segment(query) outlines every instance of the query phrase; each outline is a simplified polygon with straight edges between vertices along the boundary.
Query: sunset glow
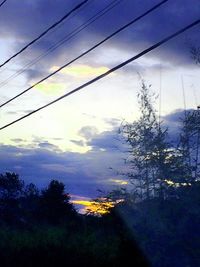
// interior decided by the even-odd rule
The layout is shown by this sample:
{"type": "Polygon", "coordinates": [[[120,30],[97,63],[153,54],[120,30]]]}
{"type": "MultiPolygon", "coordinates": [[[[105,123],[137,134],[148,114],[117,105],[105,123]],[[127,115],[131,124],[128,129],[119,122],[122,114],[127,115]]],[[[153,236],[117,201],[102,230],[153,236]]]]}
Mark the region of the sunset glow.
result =
{"type": "Polygon", "coordinates": [[[81,210],[82,213],[88,213],[89,211],[89,214],[102,215],[109,213],[111,208],[112,208],[116,205],[115,204],[114,202],[109,202],[103,201],[101,202],[95,201],[79,200],[75,200],[71,203],[83,206],[83,208],[81,210]]]}

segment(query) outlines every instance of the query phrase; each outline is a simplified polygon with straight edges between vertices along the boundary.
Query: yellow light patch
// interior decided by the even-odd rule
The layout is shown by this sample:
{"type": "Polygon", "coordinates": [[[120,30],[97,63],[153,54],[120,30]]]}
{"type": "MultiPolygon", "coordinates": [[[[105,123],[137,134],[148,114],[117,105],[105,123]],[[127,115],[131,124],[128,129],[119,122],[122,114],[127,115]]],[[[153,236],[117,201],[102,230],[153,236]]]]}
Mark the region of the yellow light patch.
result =
{"type": "MultiPolygon", "coordinates": [[[[67,75],[69,75],[78,78],[90,77],[91,76],[100,75],[109,70],[109,68],[104,66],[100,67],[94,67],[87,65],[77,65],[73,66],[67,67],[61,70],[60,73],[67,75]]],[[[54,66],[49,70],[51,71],[55,71],[59,68],[58,66],[54,66]]]]}
{"type": "Polygon", "coordinates": [[[35,88],[40,91],[46,94],[56,94],[61,92],[66,88],[66,84],[62,83],[52,83],[44,82],[42,83],[37,85],[35,88]]]}
{"type": "Polygon", "coordinates": [[[123,180],[117,179],[112,179],[109,181],[122,185],[127,185],[128,183],[128,182],[123,180]]]}
{"type": "Polygon", "coordinates": [[[173,182],[173,181],[165,179],[164,181],[165,181],[167,185],[172,186],[176,184],[173,182]]]}
{"type": "Polygon", "coordinates": [[[114,202],[100,201],[101,202],[96,201],[80,200],[75,200],[71,202],[74,204],[76,204],[84,206],[83,212],[86,213],[88,212],[97,215],[103,215],[109,213],[111,208],[112,208],[116,205],[115,204],[114,202]]]}
{"type": "Polygon", "coordinates": [[[185,186],[191,186],[191,183],[183,183],[185,182],[181,183],[176,182],[178,183],[176,183],[170,180],[164,179],[166,180],[164,180],[167,185],[176,187],[185,186]]]}

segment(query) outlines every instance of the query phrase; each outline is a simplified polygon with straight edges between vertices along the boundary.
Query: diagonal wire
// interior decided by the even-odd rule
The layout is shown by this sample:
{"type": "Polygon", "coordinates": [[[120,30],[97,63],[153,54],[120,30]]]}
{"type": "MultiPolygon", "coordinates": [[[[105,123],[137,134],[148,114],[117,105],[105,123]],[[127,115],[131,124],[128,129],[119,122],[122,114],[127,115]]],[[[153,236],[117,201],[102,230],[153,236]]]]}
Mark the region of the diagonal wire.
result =
{"type": "Polygon", "coordinates": [[[1,64],[0,63],[0,68],[7,64],[9,62],[14,58],[20,54],[33,44],[43,37],[44,36],[50,31],[55,28],[55,27],[61,23],[74,12],[80,8],[90,0],[85,0],[83,1],[77,5],[71,10],[67,13],[59,20],[52,25],[43,32],[37,37],[26,45],[16,53],[9,58],[1,64]]]}
{"type": "MultiPolygon", "coordinates": [[[[21,69],[16,71],[15,72],[15,73],[11,75],[3,81],[0,84],[0,88],[2,87],[10,81],[8,80],[11,80],[18,76],[17,73],[23,70],[21,69]]],[[[48,32],[46,36],[52,35],[52,34],[60,28],[64,26],[67,20],[64,21],[58,25],[57,26],[57,27],[52,30],[48,32]]],[[[92,1],[96,1],[94,0],[89,0],[89,2],[83,6],[78,10],[71,15],[70,18],[71,19],[76,16],[78,11],[80,12],[82,10],[86,7],[88,7],[88,5],[90,5],[92,1]]],[[[5,67],[6,68],[1,68],[0,70],[0,74],[2,74],[4,72],[9,70],[8,66],[7,68],[5,67]]],[[[26,63],[24,67],[28,66],[29,63],[26,63]]]]}
{"type": "Polygon", "coordinates": [[[34,110],[27,114],[5,125],[0,128],[0,130],[2,130],[36,113],[42,110],[71,95],[100,80],[121,68],[141,57],[164,44],[165,43],[176,37],[181,34],[199,24],[200,24],[200,18],[192,23],[172,34],[163,39],[150,47],[144,50],[140,53],[135,56],[132,57],[118,65],[114,67],[108,71],[83,84],[80,86],[65,94],[56,99],[41,107],[35,110],[34,110]]]}
{"type": "Polygon", "coordinates": [[[62,39],[58,42],[49,47],[46,52],[40,55],[30,62],[23,67],[25,68],[23,68],[18,71],[17,71],[6,79],[0,83],[0,88],[5,86],[9,82],[23,73],[30,67],[37,63],[42,59],[47,56],[52,52],[65,43],[70,40],[75,36],[82,31],[91,24],[95,21],[100,18],[108,12],[122,1],[123,0],[114,0],[104,8],[98,12],[84,23],[79,26],[70,33],[68,34],[62,39]]]}
{"type": "Polygon", "coordinates": [[[91,48],[87,50],[77,57],[70,61],[65,64],[58,69],[53,72],[39,81],[34,84],[23,91],[0,105],[0,109],[1,108],[9,103],[27,92],[39,84],[48,79],[54,75],[59,72],[63,69],[79,59],[95,49],[122,31],[130,26],[144,17],[161,6],[163,4],[169,1],[170,0],[164,0],[162,1],[145,12],[143,14],[132,20],[128,23],[123,26],[107,37],[95,45],[91,48]]]}
{"type": "Polygon", "coordinates": [[[8,1],[6,0],[5,0],[0,3],[0,7],[4,5],[2,4],[4,4],[8,1]]]}

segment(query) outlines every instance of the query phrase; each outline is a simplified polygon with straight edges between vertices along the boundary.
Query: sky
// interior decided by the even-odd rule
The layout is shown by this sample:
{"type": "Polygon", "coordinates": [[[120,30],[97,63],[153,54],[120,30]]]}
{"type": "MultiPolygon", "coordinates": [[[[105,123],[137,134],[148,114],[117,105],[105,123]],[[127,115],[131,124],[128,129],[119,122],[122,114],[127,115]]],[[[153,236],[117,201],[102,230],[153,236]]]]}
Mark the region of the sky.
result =
{"type": "MultiPolygon", "coordinates": [[[[183,87],[185,91],[186,109],[193,109],[200,103],[199,80],[199,67],[192,58],[190,51],[191,46],[200,46],[199,25],[173,40],[99,81],[85,88],[81,91],[12,126],[0,131],[0,173],[9,171],[18,173],[26,182],[33,182],[40,187],[46,186],[51,179],[58,179],[66,184],[66,189],[74,199],[83,199],[87,200],[98,195],[98,189],[108,191],[115,187],[124,186],[129,182],[125,177],[119,176],[117,170],[124,167],[125,147],[117,131],[124,120],[130,122],[136,120],[139,115],[136,95],[141,85],[141,76],[160,98],[155,104],[158,111],[161,102],[161,115],[164,121],[173,129],[177,128],[177,117],[184,108],[183,87]]],[[[125,24],[159,2],[155,0],[121,0],[117,1],[105,0],[91,0],[56,28],[0,69],[0,83],[1,103],[6,101],[91,47],[125,24]],[[78,34],[53,51],[47,53],[51,48],[64,38],[68,38],[70,33],[112,2],[117,4],[105,14],[78,34]],[[11,79],[15,74],[23,69],[21,74],[11,79]],[[37,58],[41,58],[36,64],[31,63],[37,58]]],[[[174,32],[200,18],[200,9],[199,0],[170,0],[159,8],[87,55],[78,60],[60,72],[1,109],[0,114],[0,126],[26,114],[99,75],[135,55],[174,32]]],[[[8,0],[0,9],[0,64],[3,62],[57,21],[81,1],[75,0],[8,0]]]]}

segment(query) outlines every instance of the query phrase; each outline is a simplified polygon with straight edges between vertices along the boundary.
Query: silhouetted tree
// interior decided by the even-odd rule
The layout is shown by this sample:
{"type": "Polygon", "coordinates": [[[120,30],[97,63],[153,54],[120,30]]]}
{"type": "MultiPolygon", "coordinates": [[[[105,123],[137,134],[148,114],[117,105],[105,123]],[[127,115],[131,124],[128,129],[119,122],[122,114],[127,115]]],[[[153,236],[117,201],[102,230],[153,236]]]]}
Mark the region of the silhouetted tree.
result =
{"type": "Polygon", "coordinates": [[[166,180],[172,178],[176,173],[177,174],[173,168],[177,163],[177,154],[171,144],[170,145],[167,141],[168,130],[160,123],[153,104],[156,99],[156,96],[150,92],[150,88],[142,80],[142,87],[137,96],[140,110],[140,118],[132,123],[125,123],[120,130],[129,146],[129,156],[127,160],[131,170],[127,174],[136,189],[135,192],[137,197],[141,199],[145,198],[149,199],[154,196],[158,195],[162,198],[164,198],[167,185],[166,184],[166,180]]]}
{"type": "Polygon", "coordinates": [[[47,189],[43,190],[42,190],[41,194],[40,207],[41,217],[46,221],[50,223],[58,223],[62,222],[71,216],[75,214],[75,211],[73,205],[68,201],[70,201],[70,197],[68,193],[65,193],[65,187],[63,183],[56,180],[52,180],[49,185],[47,189]]]}
{"type": "Polygon", "coordinates": [[[32,224],[36,223],[38,219],[38,215],[40,207],[39,205],[40,203],[40,192],[36,185],[32,183],[31,183],[26,186],[25,185],[23,196],[20,200],[23,213],[23,219],[24,223],[29,224],[29,225],[32,224]]]}
{"type": "Polygon", "coordinates": [[[39,195],[39,190],[36,186],[35,184],[31,183],[29,184],[25,187],[24,194],[26,198],[31,198],[40,196],[39,195]]]}
{"type": "Polygon", "coordinates": [[[192,45],[190,48],[190,52],[193,60],[194,60],[196,64],[200,64],[200,47],[192,45]]]}
{"type": "Polygon", "coordinates": [[[7,223],[15,223],[21,219],[20,198],[23,195],[24,183],[21,179],[20,181],[18,174],[12,173],[6,172],[8,173],[2,174],[0,176],[0,215],[2,220],[7,223]]]}
{"type": "Polygon", "coordinates": [[[199,109],[191,111],[186,111],[184,117],[182,121],[182,130],[180,135],[180,139],[179,150],[181,151],[184,164],[188,171],[187,172],[187,178],[185,182],[189,183],[194,182],[199,179],[200,175],[200,109],[199,109]]]}

